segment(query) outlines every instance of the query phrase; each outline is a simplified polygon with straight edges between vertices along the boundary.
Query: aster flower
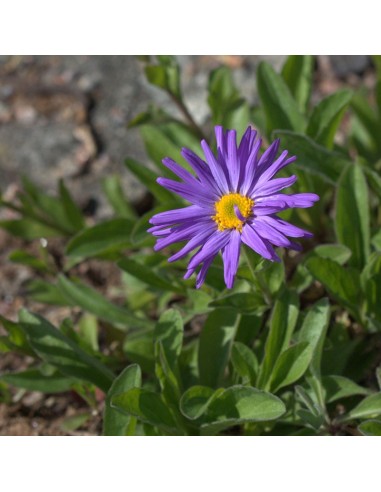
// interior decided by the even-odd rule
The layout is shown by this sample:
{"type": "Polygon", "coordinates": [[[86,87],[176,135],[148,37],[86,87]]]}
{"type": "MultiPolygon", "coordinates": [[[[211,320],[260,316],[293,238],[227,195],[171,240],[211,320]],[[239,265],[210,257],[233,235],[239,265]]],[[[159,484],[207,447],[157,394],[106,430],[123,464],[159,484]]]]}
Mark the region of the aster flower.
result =
{"type": "Polygon", "coordinates": [[[241,243],[244,243],[264,258],[271,261],[281,261],[275,251],[274,246],[300,250],[300,245],[287,237],[298,238],[312,237],[312,234],[279,218],[275,214],[289,208],[304,208],[312,206],[319,198],[315,193],[304,193],[288,195],[279,192],[295,183],[297,176],[274,178],[278,171],[295,161],[296,156],[288,157],[288,152],[284,151],[277,157],[280,141],[275,140],[260,157],[259,152],[262,143],[255,130],[248,128],[237,147],[235,130],[225,130],[220,126],[216,126],[217,155],[214,154],[205,140],[200,143],[205,155],[205,162],[189,149],[182,149],[182,155],[196,174],[192,174],[168,157],[162,163],[183,181],[177,181],[165,178],[158,178],[157,182],[164,187],[189,201],[191,205],[184,208],[167,211],[154,216],[149,220],[153,226],[148,231],[158,238],[154,249],[157,251],[178,242],[187,242],[184,246],[167,261],[173,262],[182,258],[192,251],[198,248],[190,260],[184,278],[188,278],[199,268],[196,280],[197,289],[204,283],[208,269],[216,256],[221,250],[224,267],[224,279],[227,287],[232,288],[238,267],[241,243]]]}

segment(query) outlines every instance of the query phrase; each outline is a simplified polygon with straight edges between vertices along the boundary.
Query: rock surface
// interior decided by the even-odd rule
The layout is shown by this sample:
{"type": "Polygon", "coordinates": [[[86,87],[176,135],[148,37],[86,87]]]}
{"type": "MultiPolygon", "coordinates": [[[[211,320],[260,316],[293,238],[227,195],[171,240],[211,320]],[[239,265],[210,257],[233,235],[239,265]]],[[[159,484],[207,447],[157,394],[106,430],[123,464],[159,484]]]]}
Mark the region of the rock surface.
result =
{"type": "MultiPolygon", "coordinates": [[[[55,191],[57,178],[64,178],[75,196],[83,206],[91,199],[99,204],[98,215],[103,216],[109,212],[102,195],[100,184],[102,177],[112,173],[121,173],[126,192],[134,200],[142,195],[143,189],[124,168],[122,164],[126,156],[148,163],[138,129],[126,130],[126,124],[152,101],[163,105],[168,110],[176,113],[176,109],[165,93],[149,85],[145,79],[140,62],[132,56],[13,56],[9,57],[3,56],[0,60],[0,189],[3,193],[11,183],[19,183],[22,175],[27,175],[47,190],[55,191]]],[[[182,68],[185,99],[196,120],[201,124],[208,118],[208,108],[206,103],[208,74],[210,70],[224,63],[232,67],[237,84],[242,89],[243,95],[251,101],[255,101],[255,68],[263,57],[217,56],[179,56],[178,60],[182,68]]],[[[283,56],[266,57],[278,69],[283,62],[283,56]]]]}

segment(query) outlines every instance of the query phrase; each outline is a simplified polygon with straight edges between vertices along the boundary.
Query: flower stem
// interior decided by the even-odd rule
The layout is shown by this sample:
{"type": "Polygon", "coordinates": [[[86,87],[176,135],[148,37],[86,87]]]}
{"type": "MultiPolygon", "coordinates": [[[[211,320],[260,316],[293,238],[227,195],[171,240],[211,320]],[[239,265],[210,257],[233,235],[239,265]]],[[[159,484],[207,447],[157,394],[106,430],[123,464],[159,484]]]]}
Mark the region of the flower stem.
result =
{"type": "Polygon", "coordinates": [[[252,263],[247,252],[246,247],[243,248],[245,258],[253,278],[254,284],[259,287],[263,294],[265,300],[267,304],[271,305],[272,299],[271,293],[270,292],[266,285],[260,272],[255,271],[255,268],[252,263]]]}
{"type": "Polygon", "coordinates": [[[168,93],[179,109],[183,114],[185,118],[197,136],[203,140],[207,140],[206,136],[201,128],[195,121],[182,99],[177,97],[176,95],[170,92],[168,92],[168,93]]]}

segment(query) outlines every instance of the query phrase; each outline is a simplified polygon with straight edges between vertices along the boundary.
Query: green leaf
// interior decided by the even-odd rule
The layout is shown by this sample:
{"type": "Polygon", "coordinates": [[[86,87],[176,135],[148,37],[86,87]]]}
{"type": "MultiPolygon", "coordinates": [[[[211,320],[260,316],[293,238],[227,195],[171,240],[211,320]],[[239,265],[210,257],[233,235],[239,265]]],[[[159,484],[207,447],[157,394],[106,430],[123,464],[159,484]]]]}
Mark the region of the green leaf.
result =
{"type": "Polygon", "coordinates": [[[279,358],[278,358],[273,370],[270,387],[272,391],[276,392],[283,387],[293,383],[299,379],[306,371],[312,359],[312,346],[307,342],[300,342],[295,345],[290,347],[280,354],[279,358]]]}
{"type": "Polygon", "coordinates": [[[327,403],[331,403],[340,399],[356,395],[369,395],[369,390],[365,388],[360,386],[353,381],[343,376],[332,375],[330,376],[324,376],[322,379],[322,384],[324,389],[326,393],[325,399],[327,403]]]}
{"type": "Polygon", "coordinates": [[[240,316],[235,312],[228,309],[217,309],[209,314],[206,321],[200,336],[198,360],[201,384],[212,387],[216,387],[221,384],[226,366],[230,356],[231,347],[234,339],[240,316]]]}
{"type": "Polygon", "coordinates": [[[71,225],[73,230],[77,231],[85,227],[85,222],[84,217],[80,209],[74,201],[71,195],[65,185],[62,179],[59,182],[59,197],[61,201],[67,220],[71,225]]]}
{"type": "Polygon", "coordinates": [[[91,351],[95,352],[99,351],[98,336],[98,325],[97,318],[91,314],[85,313],[81,318],[78,323],[78,334],[85,347],[91,351]]]}
{"type": "Polygon", "coordinates": [[[221,125],[225,128],[233,128],[237,130],[238,136],[242,135],[248,125],[250,120],[249,111],[249,107],[246,101],[242,99],[236,87],[235,87],[231,70],[227,66],[222,66],[212,71],[209,78],[208,89],[208,103],[211,109],[212,115],[212,120],[214,125],[221,125]]]}
{"type": "MultiPolygon", "coordinates": [[[[186,162],[181,156],[181,148],[169,137],[168,137],[160,126],[147,124],[141,126],[140,130],[146,150],[149,156],[155,164],[161,175],[166,177],[173,178],[173,173],[162,164],[163,157],[169,157],[175,160],[176,162],[181,163],[186,162]]],[[[147,182],[153,184],[153,175],[152,172],[147,175],[147,182]]],[[[134,168],[142,173],[145,173],[146,169],[145,166],[142,172],[143,166],[139,168],[136,164],[134,168]]],[[[146,177],[142,175],[143,179],[146,177]]]]}
{"type": "Polygon", "coordinates": [[[174,57],[157,57],[159,64],[157,65],[147,65],[145,68],[145,73],[147,78],[150,83],[160,88],[165,90],[176,97],[177,99],[181,99],[180,80],[180,69],[174,57]]]}
{"type": "Polygon", "coordinates": [[[320,374],[321,360],[324,342],[326,335],[330,317],[330,307],[328,298],[323,298],[314,304],[307,314],[303,322],[299,335],[299,342],[308,342],[312,350],[311,371],[314,377],[320,379],[320,374]]]}
{"type": "Polygon", "coordinates": [[[5,382],[13,386],[31,391],[36,391],[46,393],[60,393],[70,390],[75,381],[73,379],[58,373],[58,372],[48,375],[44,374],[38,369],[29,369],[20,372],[6,373],[1,375],[0,380],[5,382]]]}
{"type": "Polygon", "coordinates": [[[336,185],[342,170],[349,164],[350,160],[341,154],[327,150],[326,148],[316,143],[310,138],[304,135],[284,130],[278,130],[272,133],[273,138],[281,138],[282,148],[287,149],[291,155],[297,155],[297,161],[292,165],[297,167],[310,174],[320,176],[326,182],[332,185],[336,185]]]}
{"type": "Polygon", "coordinates": [[[272,394],[250,387],[237,385],[226,389],[221,388],[214,391],[209,387],[196,386],[189,388],[183,395],[180,402],[180,407],[183,415],[192,420],[200,419],[201,429],[201,433],[205,435],[211,434],[215,434],[228,427],[245,423],[273,420],[281,416],[286,410],[283,402],[272,394]]]}
{"type": "Polygon", "coordinates": [[[61,430],[65,432],[72,432],[78,429],[86,423],[91,417],[91,413],[89,412],[82,412],[84,413],[77,414],[70,417],[65,418],[60,425],[61,430]]]}
{"type": "Polygon", "coordinates": [[[351,250],[347,247],[343,245],[339,244],[323,244],[315,247],[314,252],[319,256],[323,258],[327,258],[332,260],[342,265],[346,263],[352,255],[351,250]]]}
{"type": "Polygon", "coordinates": [[[316,402],[314,401],[303,387],[299,385],[295,385],[294,389],[295,391],[295,395],[299,401],[303,403],[315,418],[322,414],[321,410],[322,410],[316,402]]]}
{"type": "Polygon", "coordinates": [[[152,322],[146,319],[138,318],[132,314],[126,309],[115,305],[106,299],[95,290],[79,282],[73,282],[63,275],[60,275],[58,279],[58,286],[61,291],[67,298],[70,303],[72,303],[104,320],[114,324],[125,332],[130,328],[146,328],[152,326],[152,322]]]}
{"type": "Polygon", "coordinates": [[[366,314],[369,320],[371,320],[378,327],[380,327],[381,319],[381,307],[380,303],[381,291],[381,276],[374,276],[366,282],[365,288],[366,308],[366,314]]]}
{"type": "Polygon", "coordinates": [[[360,279],[359,274],[356,270],[343,267],[334,261],[327,258],[311,257],[306,262],[306,267],[315,278],[325,286],[329,293],[343,303],[352,307],[357,307],[361,296],[360,293],[360,279]]]}
{"type": "Polygon", "coordinates": [[[46,320],[38,315],[30,313],[23,309],[20,313],[20,321],[30,344],[34,350],[43,360],[52,365],[64,374],[95,384],[104,391],[107,391],[111,384],[114,377],[112,372],[98,360],[91,356],[81,349],[70,339],[64,335],[46,320]]]}
{"type": "Polygon", "coordinates": [[[250,383],[254,385],[256,380],[256,376],[258,371],[258,361],[253,351],[249,347],[244,344],[240,342],[234,342],[232,348],[231,360],[233,367],[235,371],[242,379],[242,384],[250,383]]]}
{"type": "Polygon", "coordinates": [[[367,436],[381,436],[381,421],[379,420],[368,420],[363,422],[358,426],[359,431],[364,435],[367,436]]]}
{"type": "Polygon", "coordinates": [[[355,419],[359,419],[370,418],[375,417],[381,414],[381,392],[369,396],[364,399],[354,408],[346,415],[339,419],[342,421],[347,421],[355,419]]]}
{"type": "MultiPolygon", "coordinates": [[[[49,225],[55,226],[64,233],[72,233],[77,231],[79,223],[78,215],[83,216],[72,200],[62,181],[59,186],[60,197],[56,198],[45,193],[24,175],[23,180],[23,185],[26,195],[24,195],[25,200],[24,205],[31,209],[32,207],[37,209],[35,214],[36,218],[40,217],[43,223],[48,221],[49,225]]],[[[83,218],[82,223],[80,227],[83,225],[83,218]]]]}
{"type": "Polygon", "coordinates": [[[381,144],[378,137],[380,129],[379,125],[378,116],[375,110],[369,103],[367,99],[364,94],[359,91],[353,97],[351,101],[351,108],[360,122],[365,131],[366,136],[369,142],[368,145],[370,148],[370,150],[378,154],[381,148],[381,144]]]}
{"type": "Polygon", "coordinates": [[[142,368],[143,372],[154,374],[155,370],[155,358],[154,349],[153,330],[146,331],[138,330],[140,331],[132,332],[125,340],[123,346],[123,350],[129,361],[136,363],[142,368]]]}
{"type": "Polygon", "coordinates": [[[179,287],[164,278],[163,275],[160,275],[154,272],[152,268],[144,265],[126,257],[117,262],[117,266],[134,277],[140,280],[149,286],[159,290],[160,291],[179,292],[184,291],[179,287]]]}
{"type": "Polygon", "coordinates": [[[180,402],[180,410],[184,416],[191,420],[195,420],[202,416],[206,411],[211,402],[217,397],[225,390],[221,388],[215,391],[211,388],[203,386],[193,386],[186,391],[182,396],[180,402]]]}
{"type": "Polygon", "coordinates": [[[1,324],[9,336],[6,338],[5,336],[3,339],[8,347],[12,350],[20,351],[25,354],[34,356],[35,355],[29,343],[26,335],[23,329],[19,324],[9,320],[0,315],[0,320],[1,324]]]}
{"type": "Polygon", "coordinates": [[[177,414],[177,406],[181,395],[179,375],[177,364],[171,366],[168,360],[167,355],[164,349],[163,344],[160,340],[155,343],[155,373],[160,385],[162,396],[165,401],[172,409],[177,414]]]}
{"type": "Polygon", "coordinates": [[[73,305],[61,292],[56,285],[51,283],[51,282],[36,278],[28,282],[26,288],[26,295],[30,298],[38,302],[60,306],[64,306],[73,305]]]}
{"type": "Polygon", "coordinates": [[[63,235],[61,230],[52,226],[48,226],[36,220],[27,218],[23,218],[18,220],[0,220],[0,228],[2,228],[11,234],[15,236],[20,237],[26,240],[31,240],[39,238],[59,237],[63,235]]]}
{"type": "Polygon", "coordinates": [[[159,380],[165,400],[169,403],[173,403],[177,404],[180,398],[180,391],[181,385],[178,364],[178,358],[181,352],[182,346],[184,328],[182,319],[178,311],[171,309],[164,312],[161,316],[154,330],[155,356],[156,361],[155,368],[156,375],[159,380]]]}
{"type": "Polygon", "coordinates": [[[170,434],[178,434],[177,426],[173,416],[167,406],[163,401],[159,394],[146,390],[138,388],[133,388],[125,392],[111,398],[111,402],[112,406],[136,417],[143,422],[159,428],[170,434]]]}
{"type": "MultiPolygon", "coordinates": [[[[174,204],[181,205],[183,203],[179,197],[156,182],[159,177],[159,175],[154,172],[143,164],[142,164],[135,160],[128,157],[125,161],[126,166],[152,194],[158,201],[159,203],[174,204]]],[[[171,172],[171,177],[173,180],[174,176],[171,172]]],[[[164,154],[162,158],[166,157],[164,154]]]]}
{"type": "Polygon", "coordinates": [[[284,262],[266,262],[268,263],[264,269],[257,273],[262,280],[266,286],[267,291],[272,295],[270,296],[276,296],[283,284],[285,279],[285,269],[284,262]]]}
{"type": "Polygon", "coordinates": [[[9,260],[15,263],[22,264],[30,267],[41,272],[45,273],[49,271],[49,268],[46,262],[39,258],[23,250],[13,250],[9,256],[9,260]]]}
{"type": "Polygon", "coordinates": [[[297,132],[302,132],[305,124],[304,119],[299,110],[298,105],[291,93],[287,85],[279,74],[277,74],[271,66],[266,61],[259,64],[257,71],[257,85],[260,98],[262,104],[266,115],[266,119],[267,133],[269,134],[276,129],[282,129],[293,130],[297,132]]]}
{"type": "Polygon", "coordinates": [[[134,223],[132,220],[123,218],[115,218],[103,222],[82,231],[72,238],[68,244],[66,250],[66,255],[73,257],[82,257],[84,258],[96,256],[105,252],[123,249],[130,245],[130,236],[134,223]]]}
{"type": "Polygon", "coordinates": [[[245,292],[228,295],[215,300],[210,303],[210,307],[230,308],[242,314],[251,314],[258,311],[261,313],[268,308],[267,307],[264,302],[262,295],[256,291],[257,292],[243,293],[245,292]]]}
{"type": "Polygon", "coordinates": [[[131,204],[127,200],[124,194],[121,183],[120,177],[116,175],[110,175],[105,178],[102,182],[102,187],[105,194],[116,215],[123,218],[130,219],[136,219],[136,213],[131,204]]]}
{"type": "Polygon", "coordinates": [[[275,396],[270,393],[264,392],[252,387],[242,386],[232,386],[221,393],[211,401],[204,416],[206,422],[202,425],[201,430],[202,434],[207,435],[214,434],[228,427],[249,422],[255,422],[268,421],[276,419],[283,415],[286,410],[284,403],[275,396]]]}
{"type": "Polygon", "coordinates": [[[260,367],[258,386],[261,388],[266,388],[277,360],[282,351],[288,347],[298,316],[299,311],[298,304],[298,296],[293,292],[285,289],[276,302],[272,314],[270,324],[270,329],[266,341],[264,357],[260,367]]]}
{"type": "Polygon", "coordinates": [[[377,196],[379,201],[381,202],[381,178],[379,174],[379,173],[368,167],[364,166],[362,168],[371,188],[372,188],[374,192],[377,196]]]}
{"type": "Polygon", "coordinates": [[[103,434],[106,436],[119,436],[128,435],[129,432],[133,423],[134,418],[119,410],[111,405],[112,398],[117,395],[126,392],[131,389],[140,387],[141,383],[141,371],[138,365],[134,364],[125,368],[113,382],[107,394],[105,404],[103,426],[103,434]]]}
{"type": "Polygon", "coordinates": [[[340,178],[337,191],[335,224],[336,234],[339,242],[349,247],[352,252],[352,256],[349,262],[350,265],[361,268],[365,265],[369,255],[370,241],[370,226],[368,190],[364,174],[360,165],[348,165],[343,172],[340,178]]]}
{"type": "Polygon", "coordinates": [[[312,89],[312,77],[314,65],[314,60],[313,56],[290,55],[287,59],[282,70],[282,76],[298,105],[298,107],[301,113],[305,113],[308,105],[312,89]]]}
{"type": "Polygon", "coordinates": [[[374,247],[377,251],[381,251],[381,229],[379,229],[373,236],[371,240],[371,242],[374,247]]]}
{"type": "Polygon", "coordinates": [[[348,107],[353,95],[352,91],[345,89],[336,92],[322,100],[314,109],[309,120],[307,128],[307,135],[314,139],[318,143],[330,149],[333,147],[334,139],[336,132],[343,117],[348,107]]]}
{"type": "Polygon", "coordinates": [[[153,215],[169,210],[167,206],[159,206],[149,211],[137,219],[131,233],[130,239],[133,246],[137,247],[148,246],[153,248],[155,242],[155,238],[146,230],[153,226],[149,222],[153,215]]]}
{"type": "Polygon", "coordinates": [[[179,312],[174,309],[169,309],[161,315],[154,329],[154,340],[161,342],[167,359],[172,369],[176,367],[177,359],[181,352],[183,340],[184,327],[183,326],[183,321],[179,312]]]}

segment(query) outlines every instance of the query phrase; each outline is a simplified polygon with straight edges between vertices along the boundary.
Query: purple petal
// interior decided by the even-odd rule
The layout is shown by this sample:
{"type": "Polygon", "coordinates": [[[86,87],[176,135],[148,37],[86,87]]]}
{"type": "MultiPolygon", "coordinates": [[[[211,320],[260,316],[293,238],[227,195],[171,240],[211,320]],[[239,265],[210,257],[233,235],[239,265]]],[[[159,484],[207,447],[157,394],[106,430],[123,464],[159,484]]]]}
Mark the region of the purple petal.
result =
{"type": "Polygon", "coordinates": [[[154,226],[148,229],[147,232],[150,233],[155,236],[166,236],[171,233],[171,232],[173,228],[172,227],[164,228],[160,225],[161,226],[154,226]]]}
{"type": "Polygon", "coordinates": [[[285,235],[264,221],[261,220],[261,217],[253,221],[251,225],[255,230],[262,238],[266,239],[276,246],[290,248],[292,248],[293,244],[285,235]]]}
{"type": "Polygon", "coordinates": [[[284,234],[291,237],[304,237],[306,238],[313,237],[313,234],[309,232],[291,224],[277,217],[270,217],[261,217],[262,221],[270,225],[284,234]]]}
{"type": "Polygon", "coordinates": [[[191,185],[188,183],[182,183],[166,178],[161,177],[156,180],[160,185],[184,198],[190,202],[200,206],[209,207],[214,205],[215,199],[212,193],[206,191],[200,186],[191,185]]]}
{"type": "Polygon", "coordinates": [[[242,215],[238,206],[236,205],[234,205],[234,211],[236,216],[240,221],[245,222],[246,220],[246,218],[242,215]]]}
{"type": "Polygon", "coordinates": [[[281,169],[292,162],[296,160],[296,157],[286,159],[288,152],[284,151],[274,162],[270,167],[266,170],[260,174],[257,181],[256,186],[260,186],[264,183],[268,181],[281,169]]]}
{"type": "Polygon", "coordinates": [[[255,186],[253,191],[251,195],[254,200],[258,197],[270,195],[275,193],[294,184],[297,178],[294,174],[293,176],[285,178],[276,178],[261,185],[255,186]]]}
{"type": "Polygon", "coordinates": [[[256,252],[263,257],[272,261],[280,261],[280,258],[278,257],[270,243],[265,239],[261,238],[256,232],[250,225],[251,224],[247,224],[243,229],[241,236],[241,240],[252,249],[256,252]]]}
{"type": "Polygon", "coordinates": [[[279,148],[280,143],[280,139],[276,139],[266,150],[262,155],[259,161],[258,166],[261,172],[264,172],[273,162],[275,158],[279,148]]]}
{"type": "Polygon", "coordinates": [[[154,247],[155,251],[160,250],[174,243],[188,240],[190,239],[208,226],[208,222],[197,221],[197,222],[187,224],[178,226],[173,228],[170,234],[166,237],[160,237],[157,241],[154,247]]]}
{"type": "Polygon", "coordinates": [[[287,208],[307,208],[312,206],[319,199],[318,195],[311,193],[302,193],[300,194],[287,195],[283,194],[278,194],[262,197],[258,197],[256,200],[256,205],[261,206],[275,206],[279,204],[279,211],[284,210],[287,208]]]}
{"type": "Polygon", "coordinates": [[[224,277],[227,288],[232,288],[233,286],[238,267],[240,252],[241,238],[241,234],[235,230],[230,233],[230,240],[227,244],[222,251],[222,255],[224,267],[224,277]]]}
{"type": "Polygon", "coordinates": [[[172,262],[180,259],[187,255],[189,252],[206,242],[215,230],[215,224],[210,224],[209,228],[206,224],[200,226],[199,232],[192,237],[185,246],[181,249],[175,254],[171,256],[167,261],[172,262]]]}
{"type": "Polygon", "coordinates": [[[201,182],[207,184],[216,193],[220,192],[216,183],[210,171],[210,169],[206,163],[194,153],[190,149],[182,148],[181,154],[184,158],[189,164],[195,172],[199,178],[201,182]]]}
{"type": "Polygon", "coordinates": [[[203,264],[196,278],[196,288],[198,289],[201,287],[205,280],[207,272],[216,255],[214,255],[207,259],[203,264]]]}
{"type": "Polygon", "coordinates": [[[239,159],[241,163],[246,163],[247,161],[253,145],[257,132],[254,130],[249,126],[245,132],[242,138],[238,148],[238,159],[239,159]]]}
{"type": "Polygon", "coordinates": [[[254,206],[253,209],[254,216],[265,216],[274,214],[284,210],[288,208],[285,202],[282,202],[278,200],[279,201],[270,202],[267,204],[259,204],[254,206]]]}
{"type": "Polygon", "coordinates": [[[236,130],[229,130],[227,137],[227,157],[228,169],[230,180],[232,187],[232,191],[236,192],[237,191],[240,175],[240,163],[238,159],[236,139],[236,130]]]}
{"type": "Polygon", "coordinates": [[[182,222],[191,220],[192,221],[195,219],[208,217],[214,213],[212,207],[208,208],[202,208],[196,205],[192,205],[187,207],[179,209],[175,209],[159,213],[155,215],[151,218],[149,222],[155,226],[164,226],[176,224],[182,222]]]}
{"type": "Polygon", "coordinates": [[[226,245],[229,240],[230,235],[230,231],[215,231],[205,243],[200,251],[195,254],[190,261],[188,265],[188,269],[194,268],[198,265],[203,262],[210,257],[213,256],[226,245]]]}
{"type": "Polygon", "coordinates": [[[162,160],[162,161],[164,165],[168,168],[175,174],[184,181],[191,184],[196,185],[203,185],[196,178],[181,166],[172,159],[168,157],[167,157],[162,160]]]}
{"type": "Polygon", "coordinates": [[[262,141],[260,138],[254,144],[252,148],[245,167],[243,182],[241,185],[240,190],[242,194],[246,195],[251,186],[254,181],[257,164],[258,151],[259,151],[262,141]]]}
{"type": "Polygon", "coordinates": [[[217,150],[219,150],[222,156],[225,157],[227,152],[226,139],[224,132],[224,130],[222,126],[215,126],[215,133],[217,146],[217,150]]]}
{"type": "Polygon", "coordinates": [[[210,170],[218,186],[222,193],[229,193],[229,186],[225,174],[221,165],[217,160],[206,141],[204,139],[201,143],[201,145],[205,155],[207,163],[209,164],[210,170]]]}

